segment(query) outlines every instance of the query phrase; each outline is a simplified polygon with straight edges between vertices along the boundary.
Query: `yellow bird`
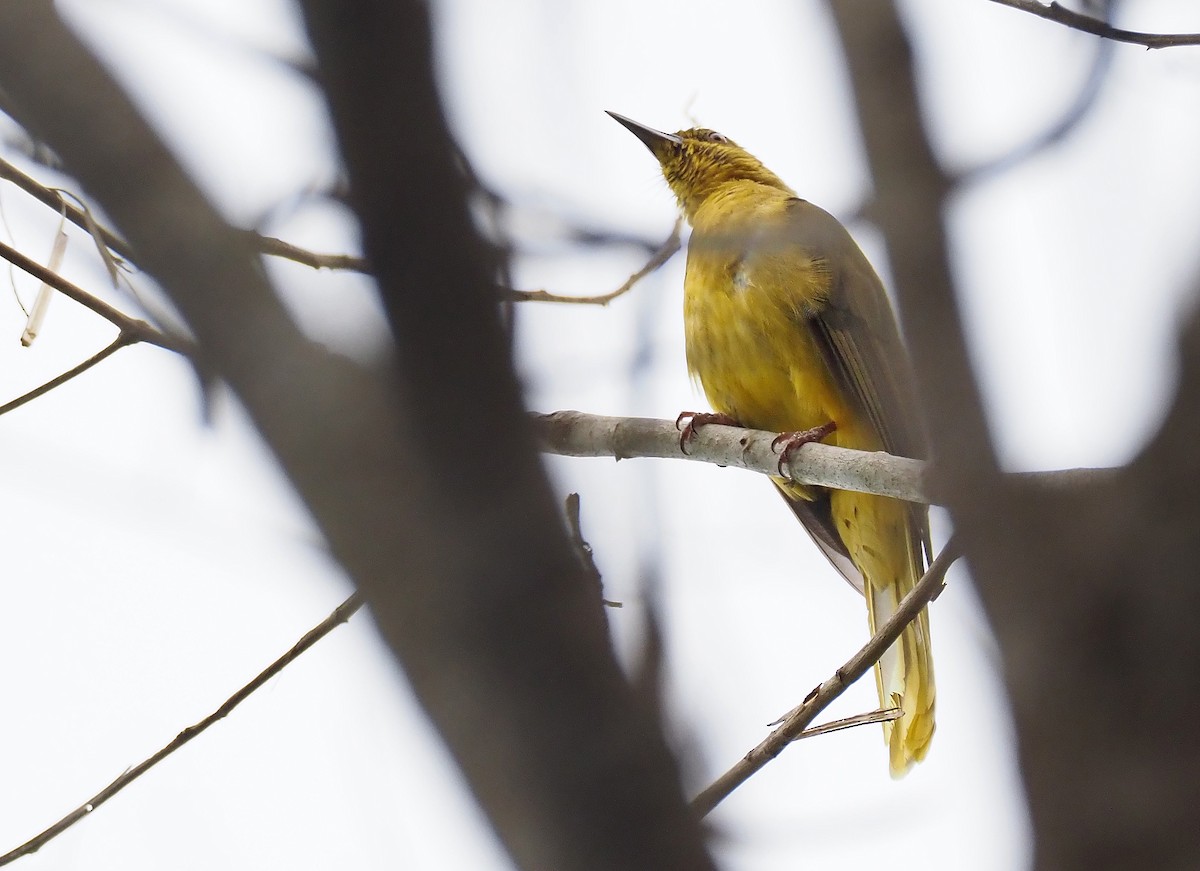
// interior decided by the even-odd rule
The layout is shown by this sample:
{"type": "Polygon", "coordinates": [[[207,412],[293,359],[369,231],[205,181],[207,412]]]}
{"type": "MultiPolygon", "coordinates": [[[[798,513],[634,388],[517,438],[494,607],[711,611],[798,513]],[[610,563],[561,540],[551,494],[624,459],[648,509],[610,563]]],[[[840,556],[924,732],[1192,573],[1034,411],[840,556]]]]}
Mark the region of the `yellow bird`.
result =
{"type": "MultiPolygon", "coordinates": [[[[801,443],[819,438],[843,447],[921,458],[925,442],[914,418],[908,360],[883,284],[849,233],[832,215],[800,198],[756,158],[720,133],[698,127],[668,135],[609,111],[651,150],[693,231],[687,257],[684,318],[688,367],[718,415],[694,415],[680,444],[695,425],[718,421],[782,433],[784,456],[801,443]]],[[[927,509],[890,498],[803,486],[780,477],[773,479],[803,525],[840,573],[866,596],[871,633],[886,620],[923,573],[930,556],[927,509]]],[[[874,668],[882,706],[900,705],[902,717],[883,726],[892,776],[898,777],[926,756],[934,730],[935,693],[927,612],[922,612],[874,668]]]]}

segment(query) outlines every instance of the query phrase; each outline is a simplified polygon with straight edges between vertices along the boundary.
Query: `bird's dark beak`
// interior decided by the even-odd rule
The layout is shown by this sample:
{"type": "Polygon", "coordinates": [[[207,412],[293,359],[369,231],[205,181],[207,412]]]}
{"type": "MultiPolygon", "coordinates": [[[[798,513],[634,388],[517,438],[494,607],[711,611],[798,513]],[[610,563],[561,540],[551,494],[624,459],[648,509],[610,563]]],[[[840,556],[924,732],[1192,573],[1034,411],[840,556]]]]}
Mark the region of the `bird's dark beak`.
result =
{"type": "Polygon", "coordinates": [[[682,145],[682,140],[679,136],[662,132],[639,123],[627,117],[611,111],[605,112],[625,127],[641,140],[656,157],[661,157],[668,145],[682,145]]]}

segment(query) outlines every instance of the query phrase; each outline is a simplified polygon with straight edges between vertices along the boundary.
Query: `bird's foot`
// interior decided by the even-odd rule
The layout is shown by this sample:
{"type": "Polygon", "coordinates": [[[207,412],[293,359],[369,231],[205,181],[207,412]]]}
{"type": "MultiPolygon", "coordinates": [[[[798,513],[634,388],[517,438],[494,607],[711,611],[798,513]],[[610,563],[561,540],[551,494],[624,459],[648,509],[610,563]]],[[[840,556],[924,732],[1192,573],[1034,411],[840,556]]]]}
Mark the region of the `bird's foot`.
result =
{"type": "Polygon", "coordinates": [[[682,453],[687,454],[686,443],[694,437],[698,428],[705,425],[712,424],[740,427],[740,423],[731,416],[723,413],[698,412],[684,411],[678,415],[675,424],[680,433],[679,445],[682,453]]]}
{"type": "Polygon", "coordinates": [[[820,441],[829,435],[837,429],[836,422],[832,421],[806,430],[781,433],[772,440],[772,449],[779,449],[778,469],[781,476],[787,477],[784,471],[784,465],[789,462],[793,453],[805,444],[820,441]]]}

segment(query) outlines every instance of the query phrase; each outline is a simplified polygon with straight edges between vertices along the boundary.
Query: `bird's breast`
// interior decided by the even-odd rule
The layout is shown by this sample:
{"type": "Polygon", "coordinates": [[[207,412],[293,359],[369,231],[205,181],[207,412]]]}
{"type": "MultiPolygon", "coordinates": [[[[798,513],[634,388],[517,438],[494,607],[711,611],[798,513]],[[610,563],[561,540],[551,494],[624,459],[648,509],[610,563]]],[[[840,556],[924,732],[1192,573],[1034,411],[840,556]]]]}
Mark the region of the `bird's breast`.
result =
{"type": "Polygon", "coordinates": [[[689,371],[700,383],[712,407],[739,420],[745,426],[773,431],[802,430],[835,420],[845,406],[805,313],[807,302],[819,293],[817,272],[798,267],[786,281],[757,269],[753,258],[734,252],[707,249],[693,238],[685,281],[685,334],[689,371]]]}

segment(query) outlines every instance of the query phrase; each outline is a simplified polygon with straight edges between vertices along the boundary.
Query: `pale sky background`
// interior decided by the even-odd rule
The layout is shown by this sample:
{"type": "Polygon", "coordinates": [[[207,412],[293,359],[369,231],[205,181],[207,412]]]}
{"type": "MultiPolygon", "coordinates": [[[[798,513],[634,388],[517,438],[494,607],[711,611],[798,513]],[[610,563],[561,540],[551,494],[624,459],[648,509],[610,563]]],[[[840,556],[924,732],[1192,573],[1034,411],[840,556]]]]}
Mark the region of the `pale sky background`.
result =
{"type": "MultiPolygon", "coordinates": [[[[0,419],[5,474],[0,517],[8,541],[0,639],[0,853],[32,836],[206,714],[326,615],[351,590],[235,404],[220,396],[208,425],[189,368],[166,351],[128,348],[78,380],[0,419]]],[[[514,264],[517,285],[581,294],[609,291],[640,265],[641,252],[623,248],[580,249],[561,240],[564,224],[664,239],[675,210],[650,154],[601,110],[612,109],[668,131],[699,122],[736,138],[810,200],[849,218],[868,194],[865,168],[831,26],[819,2],[583,2],[453,0],[437,6],[443,89],[453,126],[484,179],[514,202],[522,254],[514,264]]],[[[1048,468],[1124,463],[1155,429],[1171,387],[1175,324],[1192,300],[1200,191],[1200,50],[1116,47],[1111,76],[1095,110],[1063,143],[1013,170],[962,191],[950,212],[955,266],[994,429],[1009,467],[1048,468]]],[[[362,614],[306,654],[235,713],[23,864],[28,869],[504,869],[507,863],[362,614]]],[[[866,639],[865,606],[824,562],[762,479],[687,462],[554,459],[549,464],[558,489],[582,493],[584,527],[604,575],[607,596],[627,603],[610,617],[623,653],[633,656],[650,577],[666,631],[671,712],[693,792],[729,766],[866,639]]],[[[966,577],[960,572],[932,609],[940,725],[929,759],[899,783],[890,780],[878,726],[800,742],[733,795],[713,817],[722,868],[749,871],[796,867],[1015,870],[1028,865],[1028,835],[993,644],[966,577]]],[[[319,93],[278,61],[307,54],[297,13],[282,0],[70,0],[60,8],[117,72],[231,219],[323,252],[357,251],[356,231],[345,212],[306,195],[335,179],[338,165],[319,93]]],[[[906,4],[939,153],[955,169],[987,162],[1039,132],[1071,103],[1097,51],[1095,39],[981,0],[915,0],[906,4]]],[[[531,408],[670,417],[701,402],[683,370],[680,256],[610,308],[521,306],[516,346],[531,408]]],[[[310,335],[346,353],[369,359],[385,332],[368,281],[274,262],[270,272],[310,335]]],[[[18,395],[84,359],[112,338],[111,326],[65,299],[56,299],[37,344],[21,349],[22,314],[12,299],[0,307],[0,402],[18,395]]],[[[0,184],[4,238],[36,258],[48,256],[58,218],[8,184],[0,184]]],[[[1148,30],[1199,31],[1200,13],[1183,0],[1140,0],[1121,25],[1148,30]]],[[[65,275],[133,312],[136,304],[110,287],[85,237],[72,229],[65,275]]],[[[872,682],[860,682],[827,713],[829,719],[875,708],[872,682]]],[[[850,226],[885,277],[887,260],[870,226],[850,226]]],[[[5,155],[51,185],[70,182],[9,152],[5,155]]],[[[29,305],[37,283],[15,273],[16,290],[29,305]]]]}

